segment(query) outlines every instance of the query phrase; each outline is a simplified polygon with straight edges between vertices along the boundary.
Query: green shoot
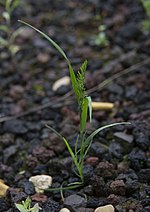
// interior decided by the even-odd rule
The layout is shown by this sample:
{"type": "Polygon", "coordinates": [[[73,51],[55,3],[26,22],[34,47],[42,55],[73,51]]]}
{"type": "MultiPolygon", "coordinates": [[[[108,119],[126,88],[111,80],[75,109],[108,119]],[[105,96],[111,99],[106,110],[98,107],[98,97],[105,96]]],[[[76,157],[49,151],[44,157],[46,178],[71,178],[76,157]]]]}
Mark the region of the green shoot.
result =
{"type": "Polygon", "coordinates": [[[6,48],[10,54],[12,56],[18,52],[19,50],[19,46],[15,44],[15,38],[20,34],[21,28],[16,29],[18,30],[13,31],[11,28],[11,19],[13,11],[19,6],[20,2],[20,0],[0,0],[0,4],[2,4],[4,8],[4,13],[3,11],[2,16],[3,24],[0,25],[0,31],[2,31],[4,35],[5,36],[0,36],[0,43],[2,48],[6,48]]]}
{"type": "MultiPolygon", "coordinates": [[[[69,144],[69,143],[66,138],[65,138],[61,135],[55,130],[49,126],[47,126],[47,127],[58,135],[64,142],[72,158],[74,164],[77,170],[75,173],[79,178],[81,182],[75,182],[71,184],[64,188],[60,188],[60,190],[62,190],[76,188],[83,185],[84,183],[83,169],[84,161],[85,158],[88,153],[94,137],[101,131],[107,128],[122,124],[130,124],[127,122],[116,123],[104,126],[94,131],[91,135],[87,136],[86,133],[86,126],[88,115],[88,111],[89,109],[89,114],[90,122],[92,119],[92,102],[91,97],[87,95],[84,81],[85,79],[85,74],[87,67],[87,60],[84,61],[76,75],[70,62],[67,56],[61,47],[54,41],[44,33],[38,29],[31,25],[25,22],[21,21],[18,21],[30,27],[39,33],[50,42],[51,45],[63,56],[67,63],[69,69],[72,86],[77,99],[79,109],[80,117],[80,121],[79,134],[77,137],[75,145],[75,149],[72,149],[69,144]],[[78,148],[78,143],[80,147],[78,148]]],[[[52,187],[51,191],[54,190],[58,190],[58,188],[54,189],[52,187]]]]}
{"type": "Polygon", "coordinates": [[[143,30],[148,31],[150,30],[150,0],[141,0],[141,2],[147,16],[147,17],[148,18],[143,21],[142,22],[142,26],[143,30]]]}
{"type": "Polygon", "coordinates": [[[24,201],[22,201],[22,204],[15,204],[16,208],[21,212],[39,212],[39,210],[43,209],[40,207],[39,206],[37,202],[31,209],[31,200],[28,196],[27,199],[24,201]]]}
{"type": "Polygon", "coordinates": [[[109,45],[109,41],[108,40],[105,32],[106,28],[106,26],[104,25],[100,25],[98,28],[98,34],[93,36],[91,40],[91,44],[102,47],[105,47],[109,45]]]}

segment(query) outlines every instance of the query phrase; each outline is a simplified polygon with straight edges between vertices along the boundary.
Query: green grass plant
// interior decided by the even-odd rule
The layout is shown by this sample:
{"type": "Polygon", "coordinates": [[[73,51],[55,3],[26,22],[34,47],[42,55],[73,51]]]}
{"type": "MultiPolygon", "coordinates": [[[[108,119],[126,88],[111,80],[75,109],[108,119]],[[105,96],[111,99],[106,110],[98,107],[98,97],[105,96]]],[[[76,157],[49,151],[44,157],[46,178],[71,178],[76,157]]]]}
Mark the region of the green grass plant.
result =
{"type": "MultiPolygon", "coordinates": [[[[87,67],[87,60],[84,61],[81,66],[79,71],[78,71],[76,75],[75,73],[72,66],[70,61],[67,56],[63,50],[57,43],[44,33],[38,29],[31,25],[25,22],[21,21],[20,22],[30,27],[39,33],[50,42],[51,45],[56,48],[59,53],[63,56],[67,63],[69,69],[72,86],[73,89],[77,99],[80,117],[79,133],[76,139],[75,143],[75,147],[73,150],[69,144],[68,140],[59,133],[54,129],[49,126],[46,126],[50,129],[56,133],[64,142],[72,158],[74,164],[76,168],[76,170],[74,170],[75,174],[79,177],[80,181],[78,182],[73,183],[69,184],[69,188],[75,188],[84,184],[84,177],[83,172],[84,160],[87,155],[91,145],[94,137],[101,131],[106,129],[107,128],[115,126],[122,124],[130,124],[127,122],[115,123],[104,126],[97,129],[92,133],[88,136],[86,130],[86,125],[88,117],[88,115],[91,123],[92,119],[92,102],[91,97],[87,95],[85,85],[85,74],[87,67]]],[[[56,189],[51,189],[54,190],[56,189]]]]}
{"type": "Polygon", "coordinates": [[[98,34],[93,36],[91,40],[91,44],[101,47],[105,47],[109,45],[109,42],[107,38],[106,34],[105,30],[106,32],[106,26],[104,25],[100,25],[98,28],[98,34]]]}
{"type": "Polygon", "coordinates": [[[2,12],[2,18],[3,22],[4,23],[0,24],[0,32],[2,32],[2,35],[0,35],[0,44],[2,48],[6,48],[10,54],[12,56],[16,54],[19,50],[19,46],[15,44],[15,40],[18,35],[20,34],[21,28],[19,28],[14,31],[12,30],[11,25],[12,14],[16,8],[20,5],[20,0],[0,0],[0,4],[3,5],[4,9],[4,12],[2,12]]]}
{"type": "Polygon", "coordinates": [[[150,29],[150,0],[141,0],[141,2],[147,16],[147,17],[148,18],[143,21],[142,22],[142,29],[145,31],[149,31],[150,29]]]}
{"type": "Polygon", "coordinates": [[[24,202],[23,200],[21,204],[17,204],[17,202],[15,205],[17,209],[21,212],[38,212],[43,208],[39,207],[38,203],[36,203],[32,208],[31,205],[32,201],[31,200],[28,196],[24,202]]]}

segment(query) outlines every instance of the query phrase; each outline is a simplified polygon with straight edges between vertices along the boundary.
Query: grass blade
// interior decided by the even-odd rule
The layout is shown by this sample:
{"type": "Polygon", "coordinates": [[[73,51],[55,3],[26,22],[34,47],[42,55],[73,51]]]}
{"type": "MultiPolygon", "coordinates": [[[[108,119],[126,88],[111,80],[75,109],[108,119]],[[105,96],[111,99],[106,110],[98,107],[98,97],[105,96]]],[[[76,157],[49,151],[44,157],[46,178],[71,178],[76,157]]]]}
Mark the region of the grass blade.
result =
{"type": "Polygon", "coordinates": [[[121,122],[119,123],[115,123],[104,126],[97,129],[90,135],[86,138],[85,145],[87,146],[86,150],[84,154],[84,158],[86,156],[88,152],[94,137],[95,136],[101,131],[105,129],[119,125],[123,125],[132,124],[129,122],[121,122]]]}
{"type": "Polygon", "coordinates": [[[61,47],[52,39],[47,35],[35,27],[23,21],[19,20],[18,20],[19,22],[24,24],[36,31],[50,42],[51,45],[54,46],[54,47],[64,58],[67,62],[68,64],[70,74],[71,82],[72,82],[72,86],[76,96],[77,96],[77,99],[79,99],[78,85],[77,82],[75,74],[71,64],[67,56],[61,47]]]}
{"type": "Polygon", "coordinates": [[[69,60],[66,55],[64,51],[60,48],[58,44],[47,35],[35,27],[21,20],[18,20],[19,22],[24,24],[28,26],[33,29],[39,33],[51,43],[57,50],[65,59],[69,64],[70,64],[69,60]]]}
{"type": "Polygon", "coordinates": [[[26,210],[22,204],[15,204],[16,208],[21,212],[26,212],[26,210]]]}
{"type": "Polygon", "coordinates": [[[83,133],[85,129],[86,125],[87,118],[88,104],[88,99],[86,98],[84,98],[83,101],[81,115],[80,129],[81,133],[83,133]]]}
{"type": "Polygon", "coordinates": [[[63,139],[70,154],[74,161],[75,163],[76,159],[76,158],[67,140],[63,137],[63,139]]]}

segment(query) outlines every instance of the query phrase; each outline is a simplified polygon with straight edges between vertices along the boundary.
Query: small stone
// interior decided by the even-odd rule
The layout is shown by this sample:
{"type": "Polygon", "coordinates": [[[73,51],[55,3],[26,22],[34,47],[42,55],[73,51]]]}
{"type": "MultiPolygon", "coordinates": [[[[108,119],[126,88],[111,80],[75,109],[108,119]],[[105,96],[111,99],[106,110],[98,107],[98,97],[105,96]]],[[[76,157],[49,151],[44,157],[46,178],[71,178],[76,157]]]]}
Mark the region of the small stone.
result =
{"type": "Polygon", "coordinates": [[[0,179],[0,198],[5,197],[8,189],[10,187],[8,186],[5,184],[4,184],[3,180],[0,179]]]}
{"type": "Polygon", "coordinates": [[[127,171],[129,168],[129,164],[125,161],[123,161],[117,164],[117,166],[118,172],[120,173],[124,172],[123,173],[127,171]]]}
{"type": "Polygon", "coordinates": [[[95,170],[95,174],[104,178],[105,179],[114,178],[116,175],[116,171],[114,165],[106,161],[107,162],[100,162],[97,166],[95,170]]]}
{"type": "Polygon", "coordinates": [[[149,183],[150,181],[150,169],[141,169],[138,174],[139,181],[143,183],[149,183]]]}
{"type": "Polygon", "coordinates": [[[37,60],[41,63],[47,63],[48,62],[50,58],[49,54],[45,53],[39,53],[37,57],[37,60]]]}
{"type": "Polygon", "coordinates": [[[12,114],[10,115],[15,115],[21,113],[23,111],[21,107],[18,105],[14,105],[11,109],[10,113],[12,114]]]}
{"type": "Polygon", "coordinates": [[[9,206],[7,201],[8,200],[4,198],[0,198],[0,212],[8,211],[9,210],[9,206]]]}
{"type": "Polygon", "coordinates": [[[125,195],[126,189],[126,188],[125,184],[123,180],[116,180],[112,182],[110,186],[111,190],[112,188],[112,193],[120,195],[123,195],[121,196],[125,195]]]}
{"type": "Polygon", "coordinates": [[[59,212],[70,212],[70,210],[66,208],[62,208],[59,212]]]}
{"type": "Polygon", "coordinates": [[[42,206],[42,210],[39,212],[58,212],[60,209],[60,204],[50,198],[48,198],[48,199],[42,206]]]}
{"type": "Polygon", "coordinates": [[[34,184],[33,186],[32,182],[30,182],[26,179],[21,179],[23,180],[20,180],[18,184],[19,188],[22,188],[24,192],[28,195],[33,195],[35,193],[34,184]]]}
{"type": "Polygon", "coordinates": [[[113,206],[111,205],[108,205],[104,206],[96,208],[94,212],[115,212],[115,210],[113,206]]]}
{"type": "Polygon", "coordinates": [[[64,142],[63,142],[61,138],[59,138],[56,134],[52,133],[50,134],[48,134],[48,138],[44,139],[43,142],[45,147],[47,148],[51,147],[49,148],[55,152],[55,153],[59,155],[60,154],[65,150],[66,146],[64,142]]]}
{"type": "Polygon", "coordinates": [[[14,139],[14,135],[10,133],[5,133],[5,134],[0,136],[0,145],[2,145],[6,147],[6,146],[10,146],[10,145],[14,144],[15,140],[14,139]]]}
{"type": "Polygon", "coordinates": [[[93,142],[90,148],[90,152],[91,154],[96,156],[97,157],[102,157],[107,153],[108,153],[109,150],[107,146],[100,143],[101,142],[96,141],[94,142],[93,142]]]}
{"type": "Polygon", "coordinates": [[[97,157],[93,157],[95,156],[91,157],[93,156],[89,157],[88,157],[85,162],[87,164],[94,166],[96,166],[99,160],[99,158],[97,157]]]}
{"type": "Polygon", "coordinates": [[[10,90],[10,95],[13,99],[17,100],[21,98],[22,98],[22,96],[24,92],[24,88],[22,86],[18,85],[13,85],[10,90]]]}
{"type": "Polygon", "coordinates": [[[121,201],[121,200],[120,196],[114,195],[115,194],[110,194],[107,198],[107,202],[110,204],[116,205],[120,203],[121,201]]]}
{"type": "Polygon", "coordinates": [[[141,32],[137,26],[134,22],[129,22],[131,23],[128,23],[122,26],[119,30],[118,34],[119,36],[129,40],[129,39],[133,39],[137,40],[138,38],[141,34],[141,32]]]}
{"type": "Polygon", "coordinates": [[[18,29],[21,29],[19,31],[19,35],[24,39],[30,38],[34,36],[34,30],[33,30],[30,28],[26,26],[24,26],[18,29]]]}
{"type": "Polygon", "coordinates": [[[147,159],[144,151],[143,151],[137,147],[135,147],[130,153],[128,156],[128,161],[129,159],[131,166],[130,164],[131,168],[132,168],[137,171],[138,170],[139,170],[144,167],[144,165],[147,159]]]}
{"type": "Polygon", "coordinates": [[[84,179],[85,183],[87,182],[88,183],[90,178],[92,177],[94,173],[93,168],[94,167],[88,164],[86,165],[84,165],[83,172],[84,179]]]}
{"type": "Polygon", "coordinates": [[[27,196],[23,191],[22,193],[22,189],[14,188],[9,188],[8,191],[8,197],[9,197],[11,202],[13,203],[17,203],[22,201],[23,199],[27,198],[27,196]]]}
{"type": "Polygon", "coordinates": [[[9,120],[5,122],[3,127],[4,131],[16,134],[23,134],[27,133],[28,130],[24,122],[20,120],[16,120],[18,119],[14,120],[9,120]]]}
{"type": "Polygon", "coordinates": [[[118,159],[123,159],[123,153],[122,155],[123,150],[122,149],[121,144],[118,143],[114,141],[112,141],[109,147],[110,154],[117,158],[118,159]]]}
{"type": "Polygon", "coordinates": [[[3,150],[4,157],[3,155],[4,159],[4,162],[7,163],[7,162],[11,157],[15,155],[18,149],[18,146],[16,145],[12,145],[8,147],[3,150]]]}
{"type": "Polygon", "coordinates": [[[82,197],[78,195],[74,194],[72,195],[71,195],[65,198],[64,203],[64,205],[73,208],[71,209],[76,209],[77,208],[86,206],[86,202],[85,198],[82,197]]]}
{"type": "Polygon", "coordinates": [[[56,155],[55,154],[53,151],[53,150],[48,149],[42,146],[38,146],[33,149],[33,154],[36,158],[37,157],[38,160],[44,163],[48,162],[50,158],[51,158],[56,155]]]}
{"type": "Polygon", "coordinates": [[[57,91],[61,86],[68,86],[70,83],[70,77],[68,76],[64,76],[66,77],[63,77],[59,79],[53,84],[52,89],[53,91],[57,91]]]}
{"type": "Polygon", "coordinates": [[[113,134],[116,136],[116,137],[128,142],[128,143],[132,143],[133,141],[133,136],[125,133],[123,132],[117,132],[113,134]]]}
{"type": "Polygon", "coordinates": [[[104,197],[109,195],[110,193],[110,189],[106,183],[105,182],[103,178],[96,175],[94,175],[91,179],[91,183],[93,191],[94,194],[99,197],[104,197]]]}
{"type": "Polygon", "coordinates": [[[35,188],[35,191],[38,193],[43,193],[45,189],[48,189],[52,184],[52,177],[47,175],[35,175],[37,176],[33,176],[29,178],[29,182],[30,181],[34,184],[35,188]]]}
{"type": "Polygon", "coordinates": [[[47,201],[48,197],[45,195],[43,194],[39,194],[37,193],[31,196],[31,198],[32,200],[38,202],[42,202],[43,203],[47,201]]]}

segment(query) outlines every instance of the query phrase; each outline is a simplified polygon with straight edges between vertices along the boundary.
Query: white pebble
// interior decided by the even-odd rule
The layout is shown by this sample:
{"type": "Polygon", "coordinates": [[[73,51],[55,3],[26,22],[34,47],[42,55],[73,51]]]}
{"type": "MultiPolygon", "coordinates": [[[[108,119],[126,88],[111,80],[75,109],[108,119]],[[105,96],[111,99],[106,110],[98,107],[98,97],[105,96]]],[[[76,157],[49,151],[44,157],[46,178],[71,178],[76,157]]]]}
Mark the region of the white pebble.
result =
{"type": "Polygon", "coordinates": [[[94,212],[114,212],[115,210],[113,206],[111,205],[108,205],[104,206],[96,208],[94,212]]]}
{"type": "Polygon", "coordinates": [[[70,84],[70,77],[68,76],[64,76],[66,77],[63,77],[59,79],[53,84],[52,89],[54,91],[58,90],[61,86],[66,86],[70,84]]]}
{"type": "Polygon", "coordinates": [[[70,210],[66,208],[62,208],[59,212],[70,212],[70,210]]]}
{"type": "Polygon", "coordinates": [[[38,193],[43,193],[45,189],[48,189],[52,184],[52,177],[47,175],[35,175],[37,176],[33,176],[29,178],[29,181],[31,181],[35,187],[35,191],[38,193]]]}

